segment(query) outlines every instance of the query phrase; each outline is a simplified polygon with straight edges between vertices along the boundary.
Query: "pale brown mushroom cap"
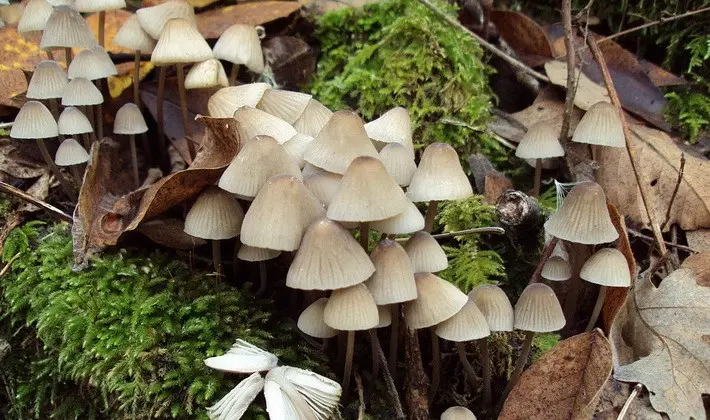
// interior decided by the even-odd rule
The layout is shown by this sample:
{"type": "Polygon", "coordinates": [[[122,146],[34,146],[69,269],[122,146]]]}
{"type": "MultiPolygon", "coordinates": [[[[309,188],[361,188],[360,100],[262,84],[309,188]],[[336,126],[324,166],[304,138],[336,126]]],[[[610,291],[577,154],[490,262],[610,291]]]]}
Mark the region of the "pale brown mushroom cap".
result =
{"type": "Polygon", "coordinates": [[[334,337],[338,334],[337,330],[327,325],[324,320],[324,313],[328,298],[323,297],[317,300],[304,309],[297,321],[297,325],[300,330],[309,336],[322,339],[334,337]]]}
{"type": "Polygon", "coordinates": [[[91,29],[78,11],[74,7],[63,5],[55,7],[45,27],[40,43],[40,49],[45,50],[55,48],[89,48],[98,44],[91,29]]]}
{"type": "Polygon", "coordinates": [[[393,217],[379,221],[375,221],[371,223],[370,227],[379,232],[389,234],[406,234],[416,232],[424,229],[425,225],[424,217],[414,203],[408,200],[408,204],[405,211],[393,217]]]}
{"type": "Polygon", "coordinates": [[[142,8],[137,10],[136,15],[139,23],[143,30],[149,34],[154,39],[159,39],[166,23],[171,19],[175,18],[184,19],[193,29],[197,27],[195,15],[193,6],[187,0],[169,0],[155,6],[142,8]]]}
{"type": "Polygon", "coordinates": [[[286,142],[283,145],[284,149],[291,155],[294,161],[299,167],[301,169],[303,169],[306,163],[303,157],[305,150],[309,143],[313,141],[313,137],[303,134],[298,133],[286,142]]]}
{"type": "Polygon", "coordinates": [[[444,411],[441,416],[440,420],[476,420],[475,415],[468,409],[464,407],[460,406],[453,406],[444,411]]]}
{"type": "Polygon", "coordinates": [[[443,270],[448,267],[448,260],[445,253],[436,240],[428,232],[420,231],[408,239],[404,247],[412,263],[415,273],[424,272],[435,273],[443,270]]]}
{"type": "Polygon", "coordinates": [[[279,118],[258,109],[245,106],[237,110],[232,117],[238,122],[237,129],[242,139],[251,139],[257,136],[269,136],[275,139],[279,144],[283,144],[297,134],[295,129],[291,125],[279,118]]]}
{"type": "Polygon", "coordinates": [[[213,49],[216,58],[238,65],[244,65],[251,71],[258,74],[262,73],[264,69],[264,60],[261,45],[261,41],[256,27],[251,25],[243,24],[234,24],[225,30],[219,38],[213,49]]]}
{"type": "Polygon", "coordinates": [[[411,201],[416,202],[466,199],[473,195],[472,187],[462,168],[456,151],[450,145],[443,143],[432,143],[424,150],[418,167],[411,180],[407,193],[411,201]]]}
{"type": "Polygon", "coordinates": [[[555,124],[548,121],[541,121],[532,125],[524,135],[517,148],[515,155],[520,158],[525,159],[539,159],[564,156],[564,150],[559,141],[559,130],[555,124]]]}
{"type": "Polygon", "coordinates": [[[58,166],[69,166],[81,164],[86,162],[89,160],[89,156],[83,146],[75,140],[70,138],[67,138],[62,142],[57,150],[55,157],[55,164],[58,166]]]}
{"type": "Polygon", "coordinates": [[[242,244],[239,249],[237,256],[238,259],[251,262],[266,261],[278,257],[281,253],[281,251],[262,248],[252,247],[251,246],[242,244]]]}
{"type": "Polygon", "coordinates": [[[58,127],[51,112],[41,103],[37,101],[27,101],[21,108],[16,117],[10,132],[10,137],[18,139],[40,139],[58,137],[58,127]]]}
{"type": "Polygon", "coordinates": [[[117,70],[113,62],[102,46],[97,45],[93,47],[81,50],[72,61],[68,69],[68,75],[69,79],[74,79],[80,77],[89,80],[103,79],[118,74],[117,70]]]}
{"type": "Polygon", "coordinates": [[[408,110],[402,107],[396,107],[389,110],[376,119],[366,124],[365,128],[368,135],[372,140],[381,144],[395,143],[402,145],[413,160],[414,154],[412,135],[411,122],[408,110]]]}
{"type": "Polygon", "coordinates": [[[143,29],[138,21],[137,15],[134,14],[125,21],[114,37],[112,42],[114,45],[134,50],[137,50],[148,53],[152,52],[157,42],[145,31],[143,29]]]}
{"type": "Polygon", "coordinates": [[[584,264],[580,273],[580,278],[587,281],[604,286],[613,287],[629,287],[631,282],[631,275],[629,269],[628,263],[622,252],[614,248],[603,248],[591,256],[584,264]]]}
{"type": "Polygon", "coordinates": [[[304,177],[304,184],[327,210],[332,199],[339,188],[342,175],[324,171],[320,171],[304,177]]]}
{"type": "Polygon", "coordinates": [[[333,328],[344,331],[356,331],[374,328],[379,324],[379,312],[372,296],[366,287],[362,284],[357,284],[350,287],[334,290],[325,307],[324,314],[324,320],[326,324],[333,328]]]}
{"type": "Polygon", "coordinates": [[[43,31],[53,11],[53,7],[45,0],[30,0],[26,5],[17,26],[17,31],[21,34],[43,31]]]}
{"type": "Polygon", "coordinates": [[[484,284],[476,287],[469,293],[469,297],[477,306],[485,318],[490,331],[494,332],[499,331],[512,331],[514,326],[514,310],[507,296],[499,286],[484,284]]]}
{"type": "Polygon", "coordinates": [[[229,118],[233,117],[236,111],[243,107],[255,108],[266,90],[272,88],[267,83],[252,83],[238,86],[232,86],[220,89],[211,96],[208,102],[208,111],[210,116],[218,118],[229,118]]]}
{"type": "Polygon", "coordinates": [[[151,62],[157,66],[162,66],[175,64],[194,63],[204,61],[213,57],[212,51],[207,43],[197,29],[184,19],[174,18],[166,22],[156,45],[151,55],[151,62]]]}
{"type": "Polygon", "coordinates": [[[571,269],[570,265],[567,261],[562,258],[558,256],[551,256],[545,263],[542,270],[541,275],[544,278],[551,281],[563,281],[568,280],[571,276],[571,269]]]}
{"type": "Polygon", "coordinates": [[[184,232],[197,238],[215,240],[229,239],[239,235],[244,215],[243,211],[236,199],[226,192],[215,187],[211,186],[202,192],[190,209],[185,219],[184,232]]]}
{"type": "Polygon", "coordinates": [[[293,124],[298,133],[308,135],[315,138],[331,117],[333,112],[316,100],[312,98],[301,115],[293,124]]]}
{"type": "Polygon", "coordinates": [[[584,143],[612,147],[626,147],[625,137],[623,131],[619,110],[613,105],[607,102],[598,102],[590,107],[584,115],[575,130],[572,141],[580,143],[584,143]]]}
{"type": "Polygon", "coordinates": [[[378,323],[376,327],[377,329],[382,328],[389,327],[392,322],[392,313],[389,306],[378,306],[378,319],[379,317],[378,323]]]}
{"type": "Polygon", "coordinates": [[[61,68],[57,62],[49,60],[44,60],[37,65],[28,86],[26,97],[29,99],[42,99],[61,98],[69,82],[66,72],[61,68]]]}
{"type": "Polygon", "coordinates": [[[144,133],[148,131],[148,127],[140,109],[136,104],[130,103],[125,103],[117,112],[114,122],[114,133],[117,134],[127,135],[144,133]]]}
{"type": "Polygon", "coordinates": [[[268,89],[264,94],[257,107],[258,108],[285,121],[291,125],[301,116],[312,99],[312,95],[299,92],[275,89],[268,89]]]}
{"type": "Polygon", "coordinates": [[[89,80],[82,78],[75,78],[69,82],[63,94],[61,102],[63,106],[78,106],[95,105],[103,103],[103,96],[96,86],[89,80]]]}
{"type": "Polygon", "coordinates": [[[417,169],[416,163],[407,149],[399,143],[390,143],[383,148],[379,153],[379,157],[387,171],[398,184],[403,187],[409,185],[413,176],[417,169]]]}
{"type": "Polygon", "coordinates": [[[75,107],[66,107],[59,116],[58,123],[58,130],[59,134],[68,135],[84,134],[93,132],[93,128],[90,121],[88,119],[82,112],[82,111],[75,107]]]}
{"type": "Polygon", "coordinates": [[[185,77],[185,89],[197,89],[210,88],[220,86],[225,87],[229,85],[228,77],[220,61],[214,58],[213,58],[194,64],[185,77]]]}
{"type": "Polygon", "coordinates": [[[516,329],[540,333],[557,331],[563,328],[566,322],[559,302],[553,290],[548,286],[542,283],[534,283],[527,286],[520,296],[514,310],[514,325],[516,329]]]}
{"type": "Polygon", "coordinates": [[[405,322],[410,328],[415,329],[427,328],[440,323],[450,318],[462,309],[468,300],[467,296],[452,284],[430,273],[417,273],[415,276],[417,291],[417,299],[404,303],[404,318],[405,322]]]}
{"type": "Polygon", "coordinates": [[[406,252],[397,242],[390,239],[386,239],[379,242],[371,254],[370,258],[374,265],[375,271],[365,284],[369,289],[378,305],[386,305],[413,300],[417,298],[417,292],[412,265],[406,252]]]}
{"type": "Polygon", "coordinates": [[[473,301],[469,299],[460,311],[450,318],[437,325],[435,329],[435,334],[445,340],[457,342],[462,342],[480,339],[490,335],[490,331],[485,318],[479,309],[473,301]]]}
{"type": "Polygon", "coordinates": [[[126,4],[125,0],[75,0],[74,5],[79,12],[86,13],[91,13],[103,11],[108,11],[121,9],[126,8],[126,4]]]}

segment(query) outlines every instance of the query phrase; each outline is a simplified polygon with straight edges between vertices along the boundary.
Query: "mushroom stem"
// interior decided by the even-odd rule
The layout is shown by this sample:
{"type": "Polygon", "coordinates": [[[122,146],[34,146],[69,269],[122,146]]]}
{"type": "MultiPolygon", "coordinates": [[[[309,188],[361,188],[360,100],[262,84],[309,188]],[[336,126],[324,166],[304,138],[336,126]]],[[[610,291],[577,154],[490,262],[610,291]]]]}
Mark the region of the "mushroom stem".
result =
{"type": "Polygon", "coordinates": [[[84,146],[87,151],[89,150],[91,146],[91,142],[88,134],[86,133],[80,135],[84,146]]]}
{"type": "Polygon", "coordinates": [[[342,381],[342,390],[343,400],[346,400],[348,395],[352,364],[353,355],[354,347],[354,339],[355,331],[347,331],[347,336],[346,349],[344,371],[342,381]]]}
{"type": "Polygon", "coordinates": [[[233,64],[230,71],[229,78],[229,86],[233,86],[235,84],[239,70],[240,65],[236,64],[233,64]]]}
{"type": "Polygon", "coordinates": [[[130,150],[132,163],[132,172],[135,186],[138,187],[140,186],[140,178],[138,169],[137,156],[135,137],[134,134],[130,134],[129,137],[130,150]]]}
{"type": "Polygon", "coordinates": [[[66,47],[64,48],[65,56],[65,62],[67,71],[72,61],[72,50],[70,47],[66,47]]]}
{"type": "Polygon", "coordinates": [[[60,183],[65,192],[69,197],[72,201],[76,201],[77,197],[73,187],[70,182],[66,179],[57,166],[54,162],[42,139],[35,139],[41,154],[52,172],[60,183]]]}
{"type": "Polygon", "coordinates": [[[430,388],[428,398],[430,403],[433,402],[438,390],[440,379],[441,370],[440,361],[441,358],[439,344],[439,337],[435,333],[435,327],[430,327],[431,338],[432,346],[432,376],[430,388]]]}
{"type": "Polygon", "coordinates": [[[529,353],[530,352],[533,339],[535,333],[530,331],[525,331],[525,337],[521,351],[518,358],[513,372],[506,387],[501,396],[501,402],[503,402],[518,381],[523,371],[526,364],[529,353]]]}
{"type": "MultiPolygon", "coordinates": [[[[101,139],[103,138],[103,105],[104,104],[100,103],[96,105],[96,129],[98,138],[101,139]]],[[[100,92],[102,88],[101,85],[101,79],[95,79],[95,85],[100,92]]]]}
{"type": "Polygon", "coordinates": [[[540,192],[541,177],[542,165],[542,160],[540,159],[536,159],[535,162],[535,173],[533,190],[532,195],[534,197],[538,197],[540,192]]]}
{"type": "Polygon", "coordinates": [[[473,390],[477,390],[479,383],[478,385],[477,377],[474,370],[472,366],[467,358],[464,342],[456,342],[457,352],[465,371],[473,390]]]}
{"type": "Polygon", "coordinates": [[[59,110],[56,98],[49,98],[48,101],[49,107],[56,121],[59,117],[59,110]]]}
{"type": "Polygon", "coordinates": [[[480,346],[483,382],[483,406],[486,407],[490,406],[492,397],[491,388],[491,380],[490,357],[488,341],[487,336],[479,340],[480,346]]]}
{"type": "Polygon", "coordinates": [[[599,294],[588,324],[585,331],[588,332],[592,330],[595,326],[604,303],[607,287],[602,285],[601,285],[599,289],[599,294]]]}
{"type": "Polygon", "coordinates": [[[134,62],[133,81],[133,90],[134,104],[140,108],[141,108],[140,99],[140,92],[139,88],[140,82],[140,74],[141,54],[140,50],[135,50],[134,62]]]}
{"type": "Polygon", "coordinates": [[[369,332],[371,339],[371,348],[372,366],[371,379],[373,383],[377,381],[377,378],[379,374],[380,363],[379,356],[376,343],[378,341],[377,332],[376,328],[371,328],[369,332]]]}
{"type": "Polygon", "coordinates": [[[266,265],[264,261],[259,261],[260,284],[260,286],[256,293],[256,297],[261,297],[266,292],[267,284],[267,278],[266,265]]]}
{"type": "Polygon", "coordinates": [[[167,142],[164,135],[164,122],[163,103],[165,90],[165,86],[167,74],[167,66],[161,66],[159,72],[158,89],[156,107],[156,119],[158,134],[158,142],[160,146],[161,162],[167,166],[169,166],[169,157],[167,151],[167,142]]]}
{"type": "Polygon", "coordinates": [[[75,180],[78,187],[80,188],[82,183],[82,177],[79,171],[79,165],[71,165],[70,168],[71,173],[75,180]]]}
{"type": "Polygon", "coordinates": [[[105,11],[101,11],[99,12],[98,21],[98,40],[99,44],[103,49],[105,46],[105,11]]]}
{"type": "Polygon", "coordinates": [[[390,344],[388,365],[393,378],[396,378],[396,373],[398,353],[399,322],[400,314],[400,303],[395,303],[390,305],[391,313],[391,321],[390,344]]]}
{"type": "Polygon", "coordinates": [[[360,243],[366,253],[368,251],[369,229],[370,222],[361,222],[360,225],[360,243]]]}
{"type": "Polygon", "coordinates": [[[47,50],[46,53],[49,60],[54,61],[55,61],[53,52],[51,50],[47,50]]]}
{"type": "Polygon", "coordinates": [[[214,239],[216,240],[212,240],[212,251],[214,270],[218,277],[222,275],[222,270],[221,251],[220,240],[214,239]]]}
{"type": "Polygon", "coordinates": [[[195,156],[195,151],[194,144],[192,141],[192,136],[188,114],[188,109],[186,92],[184,84],[185,76],[184,69],[185,65],[181,63],[176,64],[178,80],[178,89],[181,107],[184,132],[185,136],[185,140],[187,144],[189,156],[192,160],[195,156]]]}
{"type": "Polygon", "coordinates": [[[437,212],[438,208],[438,201],[434,200],[429,202],[425,218],[425,224],[424,231],[431,232],[437,212]]]}

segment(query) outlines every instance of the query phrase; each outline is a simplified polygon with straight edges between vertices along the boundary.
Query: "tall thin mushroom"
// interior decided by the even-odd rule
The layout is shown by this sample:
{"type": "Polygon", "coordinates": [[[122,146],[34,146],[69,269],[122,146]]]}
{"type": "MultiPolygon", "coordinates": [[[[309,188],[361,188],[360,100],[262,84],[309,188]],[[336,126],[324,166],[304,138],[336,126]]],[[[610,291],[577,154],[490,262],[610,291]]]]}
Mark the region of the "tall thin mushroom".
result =
{"type": "Polygon", "coordinates": [[[54,61],[48,60],[44,60],[37,65],[28,85],[26,96],[28,99],[41,100],[47,100],[51,111],[55,118],[59,118],[59,108],[57,99],[61,98],[69,82],[66,72],[54,61]]]}
{"type": "MultiPolygon", "coordinates": [[[[38,34],[44,30],[53,10],[53,6],[45,0],[30,0],[25,6],[17,26],[17,32],[20,33],[23,37],[27,37],[38,34]]],[[[50,48],[46,52],[50,60],[54,60],[53,54],[50,48]]]]}
{"type": "Polygon", "coordinates": [[[101,93],[91,81],[83,78],[76,78],[71,80],[62,97],[62,106],[85,106],[87,117],[90,121],[94,121],[94,106],[103,102],[103,97],[101,93]]]}
{"type": "Polygon", "coordinates": [[[229,85],[235,84],[240,65],[244,65],[251,71],[257,74],[261,74],[264,70],[264,59],[260,41],[265,35],[263,27],[244,24],[234,24],[226,29],[220,36],[213,49],[215,58],[227,61],[232,64],[228,80],[229,85]]]}
{"type": "Polygon", "coordinates": [[[133,102],[140,107],[140,75],[141,53],[152,53],[157,42],[152,38],[142,29],[135,14],[126,20],[114,37],[112,43],[117,46],[134,50],[133,88],[133,102]]]}
{"type": "Polygon", "coordinates": [[[102,48],[105,47],[105,12],[126,8],[126,4],[125,0],[76,0],[74,4],[77,10],[83,13],[92,13],[99,12],[98,21],[98,40],[99,44],[102,48]]]}
{"type": "Polygon", "coordinates": [[[55,162],[57,166],[69,167],[77,186],[81,186],[83,178],[79,171],[79,166],[85,163],[89,160],[89,156],[85,149],[76,140],[68,138],[62,142],[57,150],[55,157],[55,162]]]}
{"type": "MultiPolygon", "coordinates": [[[[68,76],[70,80],[77,78],[83,78],[94,82],[100,93],[101,90],[100,80],[105,79],[118,73],[116,68],[113,62],[104,49],[100,46],[95,46],[80,51],[72,62],[68,69],[68,76]]],[[[106,100],[104,97],[101,103],[96,104],[96,120],[95,122],[96,132],[99,139],[103,139],[103,125],[104,123],[102,102],[106,100]]]]}
{"type": "Polygon", "coordinates": [[[631,278],[628,263],[622,252],[614,248],[602,248],[590,257],[584,264],[580,272],[580,278],[589,282],[597,284],[600,286],[597,300],[586,329],[587,332],[592,330],[596,324],[598,318],[604,303],[606,292],[608,287],[630,287],[631,278]]]}
{"type": "Polygon", "coordinates": [[[68,68],[72,60],[72,48],[89,48],[98,45],[93,33],[86,22],[78,11],[73,6],[61,5],[54,8],[50,17],[46,24],[40,43],[40,48],[45,51],[57,48],[63,48],[65,53],[66,68],[68,68]]]}
{"type": "Polygon", "coordinates": [[[148,127],[139,108],[134,103],[127,103],[118,110],[114,122],[114,134],[128,135],[132,162],[132,170],[135,187],[140,187],[140,179],[137,160],[137,152],[136,148],[135,135],[144,133],[148,131],[148,127]]]}
{"type": "Polygon", "coordinates": [[[548,121],[541,121],[532,125],[524,135],[519,144],[514,155],[522,159],[535,159],[535,176],[532,196],[536,197],[539,196],[541,179],[542,159],[555,157],[564,156],[564,151],[558,139],[559,134],[559,130],[555,124],[548,121]]]}

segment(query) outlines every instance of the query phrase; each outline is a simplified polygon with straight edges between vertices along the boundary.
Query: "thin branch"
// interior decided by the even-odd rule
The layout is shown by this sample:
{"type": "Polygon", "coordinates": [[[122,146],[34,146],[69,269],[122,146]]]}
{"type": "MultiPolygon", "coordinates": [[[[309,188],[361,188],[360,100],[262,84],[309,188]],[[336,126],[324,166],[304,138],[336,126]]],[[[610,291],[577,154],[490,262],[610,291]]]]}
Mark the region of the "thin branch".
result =
{"type": "Polygon", "coordinates": [[[8,272],[14,261],[18,259],[21,255],[19,252],[13,256],[3,267],[0,271],[0,278],[2,277],[8,272]]]}
{"type": "Polygon", "coordinates": [[[48,211],[60,219],[72,223],[73,221],[73,217],[52,205],[38,199],[23,191],[4,182],[0,181],[0,189],[11,195],[21,199],[48,211]]]}
{"type": "Polygon", "coordinates": [[[621,410],[617,418],[617,420],[622,420],[625,416],[631,405],[633,401],[643,388],[642,384],[638,383],[634,388],[621,410]]]}
{"type": "Polygon", "coordinates": [[[677,181],[669,203],[663,224],[661,226],[660,230],[663,231],[669,222],[671,215],[671,211],[680,186],[683,178],[685,165],[686,161],[684,153],[681,153],[681,157],[679,171],[677,181]]]}
{"type": "Polygon", "coordinates": [[[559,238],[553,237],[551,241],[547,244],[542,253],[540,259],[540,261],[537,267],[530,280],[530,284],[539,282],[541,277],[541,273],[543,269],[545,264],[552,254],[553,251],[558,242],[559,238]]]}
{"type": "MultiPolygon", "coordinates": [[[[640,232],[629,228],[627,228],[627,233],[635,237],[649,241],[655,242],[655,239],[640,232]]],[[[687,246],[671,243],[673,242],[664,241],[664,244],[670,247],[674,247],[680,250],[683,250],[692,253],[699,253],[699,251],[687,246]]]]}
{"type": "Polygon", "coordinates": [[[597,40],[596,43],[599,44],[605,41],[609,40],[643,29],[660,24],[665,23],[683,18],[697,14],[705,12],[710,11],[710,7],[706,7],[691,11],[681,14],[659,19],[655,21],[648,22],[644,24],[624,30],[597,40]]]}
{"type": "MultiPolygon", "coordinates": [[[[501,234],[501,235],[505,234],[505,230],[500,227],[483,227],[481,228],[475,228],[458,231],[439,234],[432,235],[432,237],[438,240],[452,238],[458,236],[464,236],[468,235],[486,233],[501,234]]],[[[404,242],[408,240],[410,236],[397,238],[395,240],[399,242],[404,242]]]]}
{"type": "Polygon", "coordinates": [[[571,0],[563,0],[562,5],[562,14],[564,29],[564,41],[566,50],[567,70],[567,77],[566,94],[563,117],[562,125],[559,137],[560,144],[564,144],[568,136],[570,124],[571,114],[573,110],[576,91],[576,74],[575,57],[572,27],[571,6],[571,0]]]}

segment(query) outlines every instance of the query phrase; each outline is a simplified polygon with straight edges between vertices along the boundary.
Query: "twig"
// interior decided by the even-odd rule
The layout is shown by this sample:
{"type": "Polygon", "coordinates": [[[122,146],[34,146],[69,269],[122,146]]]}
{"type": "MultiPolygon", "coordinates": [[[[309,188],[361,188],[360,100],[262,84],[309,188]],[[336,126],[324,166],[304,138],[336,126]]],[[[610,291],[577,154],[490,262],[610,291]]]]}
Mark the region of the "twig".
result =
{"type": "Polygon", "coordinates": [[[46,210],[58,217],[60,219],[72,223],[73,220],[72,216],[53,206],[32,196],[24,191],[23,191],[4,182],[0,181],[0,189],[11,195],[19,198],[46,210]]]}
{"type": "Polygon", "coordinates": [[[554,236],[551,241],[547,244],[543,251],[541,255],[540,261],[537,267],[530,280],[530,284],[532,284],[540,281],[542,271],[545,264],[550,257],[559,239],[554,236]]]}
{"type": "Polygon", "coordinates": [[[566,50],[567,70],[567,77],[566,94],[563,117],[562,125],[559,137],[560,144],[564,144],[567,139],[569,131],[571,115],[574,105],[576,90],[575,80],[576,76],[575,57],[572,28],[571,7],[571,0],[562,0],[562,17],[564,28],[564,41],[566,50]]]}
{"type": "Polygon", "coordinates": [[[536,71],[498,48],[482,38],[467,28],[459,22],[449,16],[428,0],[417,0],[447,22],[448,23],[467,33],[485,48],[487,49],[511,65],[533,76],[542,81],[550,82],[548,77],[536,71]]]}
{"type": "MultiPolygon", "coordinates": [[[[458,231],[439,234],[432,235],[432,237],[438,240],[452,238],[458,236],[463,236],[482,233],[505,234],[505,230],[500,227],[484,227],[480,228],[475,228],[458,231]]],[[[409,238],[409,236],[405,237],[400,237],[395,239],[396,241],[401,242],[406,242],[409,238]]]]}
{"type": "Polygon", "coordinates": [[[616,420],[622,420],[625,416],[631,405],[633,401],[641,391],[643,388],[642,384],[638,383],[634,388],[618,415],[616,420]]]}
{"type": "MultiPolygon", "coordinates": [[[[665,245],[672,247],[692,253],[700,253],[696,250],[687,246],[671,243],[673,242],[664,241],[665,245]]],[[[638,231],[628,228],[627,227],[627,232],[631,235],[639,238],[654,242],[655,240],[654,238],[646,235],[638,231]]]]}
{"type": "Polygon", "coordinates": [[[686,161],[684,153],[681,153],[681,157],[679,171],[677,181],[669,203],[665,217],[665,221],[661,226],[660,230],[663,231],[670,220],[672,208],[684,175],[684,169],[686,161]]]}
{"type": "Polygon", "coordinates": [[[599,44],[605,41],[613,39],[627,34],[633,32],[653,26],[664,23],[676,20],[697,14],[705,12],[710,11],[710,7],[706,7],[691,11],[678,15],[671,16],[666,18],[661,18],[655,21],[648,22],[644,24],[624,30],[608,36],[599,39],[595,42],[599,44]]]}

